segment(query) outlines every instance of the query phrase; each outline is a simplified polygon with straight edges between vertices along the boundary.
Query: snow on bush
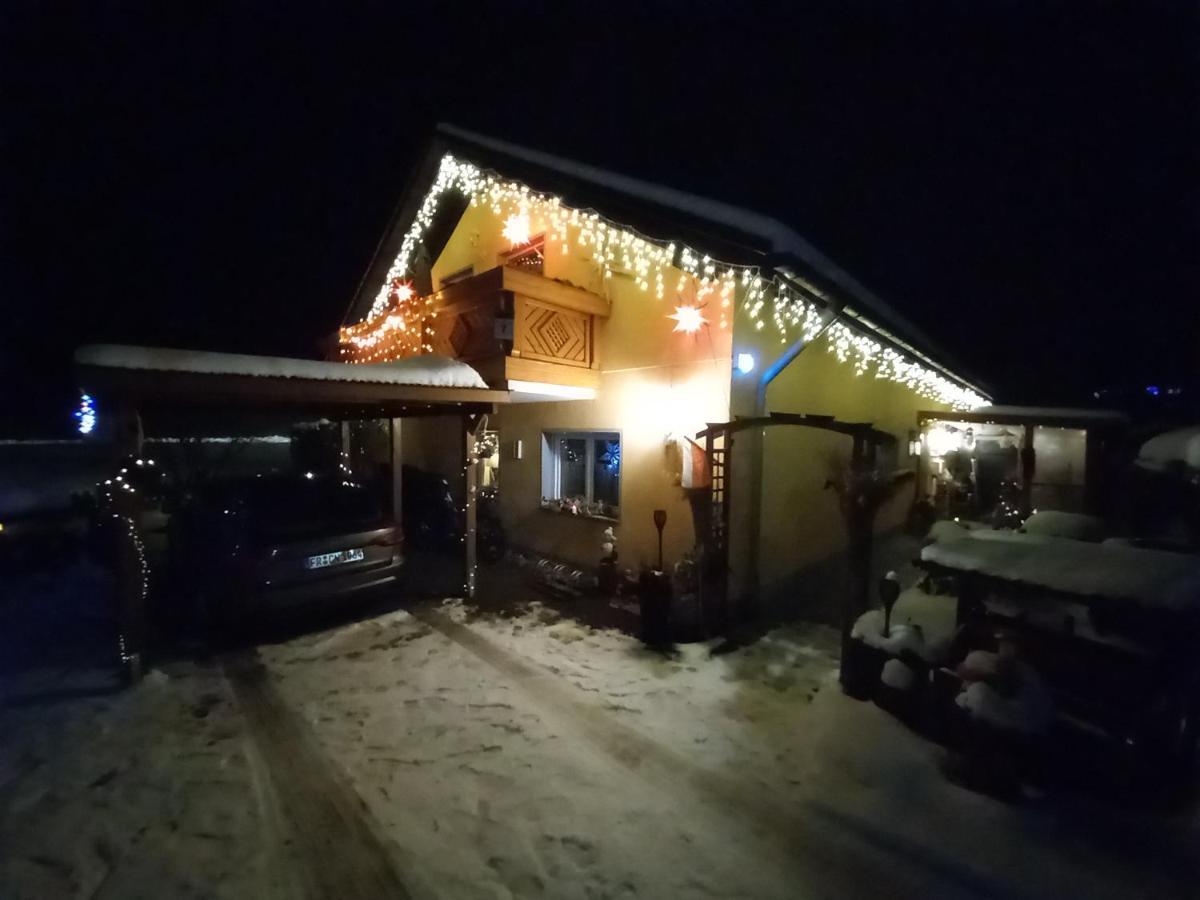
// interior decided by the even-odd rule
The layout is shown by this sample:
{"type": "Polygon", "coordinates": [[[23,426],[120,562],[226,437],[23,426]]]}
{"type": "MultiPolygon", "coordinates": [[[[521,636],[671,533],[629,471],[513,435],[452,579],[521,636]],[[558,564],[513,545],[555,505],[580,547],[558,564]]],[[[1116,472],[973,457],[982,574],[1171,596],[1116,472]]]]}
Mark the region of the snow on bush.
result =
{"type": "Polygon", "coordinates": [[[957,539],[968,535],[969,530],[957,521],[947,520],[939,520],[933,524],[928,534],[928,540],[933,542],[957,539]]]}
{"type": "Polygon", "coordinates": [[[884,685],[898,691],[906,692],[912,689],[916,681],[916,674],[913,669],[899,659],[889,659],[883,667],[880,679],[884,685]]]}
{"type": "Polygon", "coordinates": [[[1200,470],[1200,426],[1193,426],[1164,433],[1149,440],[1140,448],[1137,460],[1138,465],[1148,469],[1161,470],[1180,463],[1190,468],[1200,470]]]}
{"type": "Polygon", "coordinates": [[[956,698],[956,704],[975,720],[1001,730],[1027,735],[1044,734],[1053,721],[1054,711],[1048,690],[1033,670],[1027,664],[1017,663],[1016,669],[1018,688],[1012,695],[1004,695],[987,681],[976,681],[967,685],[956,698]]]}
{"type": "Polygon", "coordinates": [[[878,610],[872,610],[860,616],[853,627],[850,637],[861,641],[868,646],[881,650],[893,656],[898,656],[906,651],[922,657],[927,649],[921,625],[907,623],[891,625],[887,636],[882,633],[883,621],[883,612],[878,610]]]}
{"type": "Polygon", "coordinates": [[[1021,531],[1028,534],[1038,534],[1082,541],[1099,542],[1105,537],[1106,527],[1101,519],[1091,516],[1054,510],[1046,510],[1033,513],[1022,525],[1021,531]]]}
{"type": "Polygon", "coordinates": [[[973,681],[985,680],[993,677],[997,674],[999,667],[999,655],[995,652],[980,650],[973,650],[967,654],[965,658],[958,668],[958,673],[964,680],[973,681]]]}

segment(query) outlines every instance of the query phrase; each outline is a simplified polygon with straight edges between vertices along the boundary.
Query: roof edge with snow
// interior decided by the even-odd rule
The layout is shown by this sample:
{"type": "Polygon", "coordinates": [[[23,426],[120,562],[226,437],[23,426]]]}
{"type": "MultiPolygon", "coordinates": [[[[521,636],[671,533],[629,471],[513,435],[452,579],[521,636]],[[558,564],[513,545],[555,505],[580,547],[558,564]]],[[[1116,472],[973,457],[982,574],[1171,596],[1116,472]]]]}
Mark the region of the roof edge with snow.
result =
{"type": "Polygon", "coordinates": [[[487,389],[487,385],[475,369],[463,362],[436,355],[416,356],[393,362],[355,365],[337,362],[125,345],[101,344],[80,347],[73,356],[77,365],[110,369],[277,378],[324,381],[431,387],[487,389]]]}
{"type": "Polygon", "coordinates": [[[348,308],[344,321],[356,321],[366,314],[406,231],[435,177],[442,157],[447,151],[538,190],[560,196],[570,206],[602,212],[607,218],[660,240],[674,240],[738,265],[756,265],[794,280],[799,278],[836,312],[849,315],[855,324],[927,363],[960,384],[987,396],[992,392],[906,316],[877,296],[786,224],[759,213],[488,136],[447,123],[437,125],[424,157],[420,160],[348,308]]]}

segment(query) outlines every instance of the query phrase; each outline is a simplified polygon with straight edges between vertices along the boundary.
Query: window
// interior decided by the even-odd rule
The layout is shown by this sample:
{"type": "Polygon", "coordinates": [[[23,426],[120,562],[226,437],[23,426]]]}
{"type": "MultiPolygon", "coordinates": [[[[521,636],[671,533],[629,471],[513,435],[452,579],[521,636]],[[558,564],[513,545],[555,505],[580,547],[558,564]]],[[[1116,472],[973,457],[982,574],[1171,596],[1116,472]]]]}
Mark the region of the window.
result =
{"type": "Polygon", "coordinates": [[[574,514],[617,519],[620,507],[621,451],[620,433],[616,432],[561,431],[544,433],[542,437],[542,507],[574,514]]]}

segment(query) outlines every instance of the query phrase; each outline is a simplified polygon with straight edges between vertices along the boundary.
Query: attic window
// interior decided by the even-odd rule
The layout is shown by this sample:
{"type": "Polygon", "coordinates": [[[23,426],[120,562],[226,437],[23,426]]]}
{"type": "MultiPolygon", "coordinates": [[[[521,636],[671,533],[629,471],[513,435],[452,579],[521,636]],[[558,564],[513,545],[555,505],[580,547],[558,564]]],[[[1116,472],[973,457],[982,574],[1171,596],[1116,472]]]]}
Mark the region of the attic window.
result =
{"type": "Polygon", "coordinates": [[[533,237],[527,242],[500,254],[500,260],[503,265],[523,270],[542,274],[544,269],[545,233],[533,237]]]}

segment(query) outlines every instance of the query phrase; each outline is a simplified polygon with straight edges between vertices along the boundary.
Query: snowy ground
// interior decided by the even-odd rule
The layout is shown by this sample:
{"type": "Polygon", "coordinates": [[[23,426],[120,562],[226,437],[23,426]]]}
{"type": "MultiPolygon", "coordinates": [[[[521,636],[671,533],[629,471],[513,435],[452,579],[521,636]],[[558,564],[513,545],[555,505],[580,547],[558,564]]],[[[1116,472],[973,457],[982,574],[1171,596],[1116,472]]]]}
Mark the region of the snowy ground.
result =
{"type": "Polygon", "coordinates": [[[178,662],[129,692],[38,701],[58,673],[23,674],[7,686],[0,720],[0,897],[383,896],[381,890],[331,890],[349,853],[367,847],[364,866],[382,863],[414,898],[537,897],[1192,896],[1196,872],[1184,867],[1197,837],[1194,820],[1112,814],[1100,803],[1006,805],[948,784],[937,768],[942,753],[874,706],[843,697],[835,682],[835,634],[819,627],[781,629],[733,653],[713,657],[700,645],[663,658],[619,632],[591,630],[533,602],[512,617],[480,616],[458,602],[425,604],[282,642],[209,665],[178,662]]]}

